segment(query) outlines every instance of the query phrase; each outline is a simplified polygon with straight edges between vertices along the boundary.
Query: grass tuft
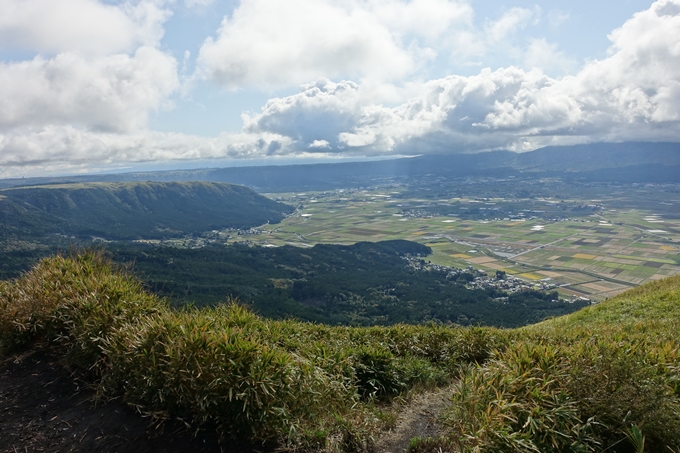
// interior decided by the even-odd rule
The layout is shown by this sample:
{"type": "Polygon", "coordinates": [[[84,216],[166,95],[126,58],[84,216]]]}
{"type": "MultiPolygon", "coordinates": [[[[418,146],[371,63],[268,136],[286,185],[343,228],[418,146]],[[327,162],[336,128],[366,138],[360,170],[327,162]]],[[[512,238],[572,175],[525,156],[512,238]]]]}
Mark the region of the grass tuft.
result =
{"type": "Polygon", "coordinates": [[[453,405],[447,415],[447,422],[462,451],[580,451],[637,452],[674,451],[680,448],[680,401],[679,382],[680,344],[676,335],[680,321],[680,278],[675,277],[638,288],[606,302],[570,315],[523,328],[515,332],[514,341],[505,349],[496,351],[490,360],[473,366],[464,367],[453,396],[453,405]]]}

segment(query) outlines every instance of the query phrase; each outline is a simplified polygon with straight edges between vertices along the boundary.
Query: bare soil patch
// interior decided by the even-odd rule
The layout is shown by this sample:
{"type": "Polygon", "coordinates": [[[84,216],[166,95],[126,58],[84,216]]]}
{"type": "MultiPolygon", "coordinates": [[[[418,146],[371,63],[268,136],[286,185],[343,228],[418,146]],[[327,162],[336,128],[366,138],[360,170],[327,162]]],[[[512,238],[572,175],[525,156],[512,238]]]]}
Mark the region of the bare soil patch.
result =
{"type": "Polygon", "coordinates": [[[440,423],[439,419],[444,410],[451,404],[452,386],[443,388],[414,395],[411,401],[402,408],[399,414],[394,428],[383,435],[376,443],[376,452],[381,453],[402,453],[407,450],[410,442],[414,437],[420,437],[424,439],[431,437],[435,438],[444,434],[444,428],[440,423]]]}

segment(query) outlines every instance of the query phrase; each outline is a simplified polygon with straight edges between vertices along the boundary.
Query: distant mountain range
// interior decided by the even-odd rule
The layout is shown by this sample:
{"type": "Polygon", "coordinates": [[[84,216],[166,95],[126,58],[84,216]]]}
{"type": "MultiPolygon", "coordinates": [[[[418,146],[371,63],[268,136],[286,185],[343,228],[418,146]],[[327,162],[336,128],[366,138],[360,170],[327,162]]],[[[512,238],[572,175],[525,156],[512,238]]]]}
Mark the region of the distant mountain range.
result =
{"type": "Polygon", "coordinates": [[[343,187],[363,186],[383,181],[387,178],[410,178],[430,175],[451,178],[470,176],[504,177],[513,176],[559,177],[585,181],[620,182],[654,182],[659,183],[680,182],[680,143],[603,143],[556,147],[548,147],[525,153],[518,153],[507,151],[496,151],[474,154],[423,155],[418,157],[366,162],[201,169],[95,175],[82,175],[69,177],[10,179],[0,180],[0,188],[5,187],[68,182],[191,181],[225,182],[245,185],[262,192],[271,192],[295,190],[320,190],[343,187]]]}
{"type": "Polygon", "coordinates": [[[259,195],[247,187],[229,184],[209,182],[103,182],[89,182],[54,185],[19,187],[0,190],[0,237],[14,236],[21,238],[27,238],[56,233],[79,237],[100,237],[108,239],[159,239],[223,228],[247,228],[267,223],[277,223],[294,208],[259,195]]]}

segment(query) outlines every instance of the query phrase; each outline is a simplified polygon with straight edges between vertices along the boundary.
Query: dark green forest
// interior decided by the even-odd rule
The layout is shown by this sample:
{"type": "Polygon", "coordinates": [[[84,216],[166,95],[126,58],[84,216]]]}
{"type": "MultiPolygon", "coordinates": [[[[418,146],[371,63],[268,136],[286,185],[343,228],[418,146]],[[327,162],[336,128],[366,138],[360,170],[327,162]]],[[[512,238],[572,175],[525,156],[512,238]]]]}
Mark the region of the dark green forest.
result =
{"type": "Polygon", "coordinates": [[[277,319],[292,317],[299,319],[337,325],[381,325],[434,322],[510,327],[525,325],[582,308],[583,304],[550,301],[557,298],[556,294],[534,291],[509,294],[496,289],[467,289],[465,283],[474,278],[472,274],[460,273],[453,279],[448,271],[414,270],[403,257],[407,255],[424,257],[430,253],[429,248],[413,242],[397,240],[373,243],[362,242],[349,246],[321,244],[306,249],[290,246],[273,248],[253,247],[241,244],[209,246],[197,249],[181,249],[170,247],[143,245],[118,245],[109,247],[108,251],[116,262],[129,264],[131,268],[155,293],[168,297],[175,306],[190,304],[204,306],[222,303],[232,296],[264,316],[277,319]],[[493,299],[507,297],[503,302],[493,299]]]}

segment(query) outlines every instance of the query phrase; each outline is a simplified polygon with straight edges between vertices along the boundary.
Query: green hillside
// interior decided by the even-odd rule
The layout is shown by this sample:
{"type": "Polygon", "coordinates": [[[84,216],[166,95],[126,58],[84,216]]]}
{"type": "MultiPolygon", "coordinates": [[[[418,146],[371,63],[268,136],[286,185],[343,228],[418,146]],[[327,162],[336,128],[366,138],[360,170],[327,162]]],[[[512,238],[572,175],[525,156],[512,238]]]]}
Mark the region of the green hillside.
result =
{"type": "Polygon", "coordinates": [[[438,440],[444,444],[464,436],[463,449],[479,448],[483,451],[584,451],[641,452],[680,452],[680,277],[671,277],[635,288],[607,301],[572,314],[515,330],[508,348],[496,352],[484,363],[464,370],[454,392],[453,405],[447,415],[453,437],[438,440]]]}
{"type": "Polygon", "coordinates": [[[677,337],[680,309],[680,276],[648,284],[581,312],[514,330],[437,326],[337,327],[286,320],[264,320],[240,305],[226,304],[215,308],[174,310],[163,301],[145,292],[138,281],[97,254],[88,253],[77,256],[47,258],[14,282],[0,282],[0,352],[6,356],[30,348],[50,348],[70,370],[93,383],[104,398],[119,398],[157,419],[180,419],[193,429],[216,431],[229,438],[277,442],[280,446],[311,451],[368,451],[409,405],[409,396],[438,388],[447,393],[448,405],[439,416],[445,432],[434,438],[414,438],[410,443],[409,452],[672,452],[680,452],[680,342],[677,337]]]}
{"type": "Polygon", "coordinates": [[[0,235],[25,238],[57,233],[84,238],[99,237],[110,239],[154,239],[174,237],[221,228],[247,228],[267,223],[277,223],[283,218],[283,214],[292,212],[292,207],[270,200],[243,186],[220,183],[198,182],[135,182],[131,183],[91,183],[50,185],[7,189],[0,191],[0,235]]]}
{"type": "Polygon", "coordinates": [[[674,276],[647,284],[630,290],[615,298],[566,316],[553,319],[525,328],[527,332],[546,334],[547,333],[556,334],[563,331],[567,335],[595,335],[606,332],[650,342],[676,341],[680,326],[680,276],[674,276]]]}

